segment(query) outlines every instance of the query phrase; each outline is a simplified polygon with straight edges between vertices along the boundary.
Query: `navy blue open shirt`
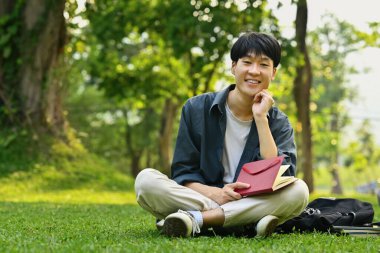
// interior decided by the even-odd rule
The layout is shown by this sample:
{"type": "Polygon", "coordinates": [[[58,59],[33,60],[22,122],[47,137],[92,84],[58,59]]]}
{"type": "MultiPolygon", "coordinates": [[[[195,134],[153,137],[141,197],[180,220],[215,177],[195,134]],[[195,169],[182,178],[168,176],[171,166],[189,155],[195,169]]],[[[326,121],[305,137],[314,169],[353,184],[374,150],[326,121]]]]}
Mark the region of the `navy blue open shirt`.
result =
{"type": "MultiPolygon", "coordinates": [[[[222,162],[224,139],[226,128],[226,116],[225,105],[229,91],[234,89],[236,85],[231,85],[220,92],[208,93],[196,96],[188,100],[183,107],[173,160],[171,168],[172,178],[179,184],[184,184],[187,182],[197,182],[211,186],[223,187],[224,168],[222,162]]],[[[268,117],[270,129],[278,150],[278,155],[286,156],[282,164],[291,165],[284,175],[295,175],[296,165],[296,147],[294,141],[294,131],[288,120],[287,116],[276,107],[272,107],[268,113],[268,117]]],[[[235,174],[234,181],[236,180],[243,164],[253,161],[261,160],[258,134],[256,126],[253,121],[249,135],[235,174]]]]}

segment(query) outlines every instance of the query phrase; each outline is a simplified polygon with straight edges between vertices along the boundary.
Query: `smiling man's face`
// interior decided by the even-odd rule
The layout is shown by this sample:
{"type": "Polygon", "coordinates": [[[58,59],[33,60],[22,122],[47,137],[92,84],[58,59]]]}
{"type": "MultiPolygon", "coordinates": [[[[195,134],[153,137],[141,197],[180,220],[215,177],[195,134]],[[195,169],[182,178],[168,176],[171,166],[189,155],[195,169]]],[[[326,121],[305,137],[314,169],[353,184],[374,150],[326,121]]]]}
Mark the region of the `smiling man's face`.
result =
{"type": "Polygon", "coordinates": [[[232,74],[235,76],[236,88],[241,94],[245,96],[249,96],[253,98],[257,93],[264,89],[268,88],[270,83],[274,78],[276,73],[276,69],[273,65],[273,61],[265,55],[261,54],[261,55],[250,54],[241,58],[236,62],[232,62],[232,74]]]}

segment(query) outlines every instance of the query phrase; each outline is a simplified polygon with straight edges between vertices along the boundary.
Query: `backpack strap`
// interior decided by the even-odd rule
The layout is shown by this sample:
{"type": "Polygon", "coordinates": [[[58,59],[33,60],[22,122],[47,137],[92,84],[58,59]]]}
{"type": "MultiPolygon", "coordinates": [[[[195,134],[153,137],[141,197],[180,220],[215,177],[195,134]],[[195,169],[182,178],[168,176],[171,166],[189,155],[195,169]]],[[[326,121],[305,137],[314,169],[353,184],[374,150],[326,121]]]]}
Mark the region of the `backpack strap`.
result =
{"type": "Polygon", "coordinates": [[[352,216],[351,224],[349,225],[357,224],[355,223],[356,221],[357,216],[355,212],[350,212],[348,213],[342,213],[343,216],[352,216]]]}

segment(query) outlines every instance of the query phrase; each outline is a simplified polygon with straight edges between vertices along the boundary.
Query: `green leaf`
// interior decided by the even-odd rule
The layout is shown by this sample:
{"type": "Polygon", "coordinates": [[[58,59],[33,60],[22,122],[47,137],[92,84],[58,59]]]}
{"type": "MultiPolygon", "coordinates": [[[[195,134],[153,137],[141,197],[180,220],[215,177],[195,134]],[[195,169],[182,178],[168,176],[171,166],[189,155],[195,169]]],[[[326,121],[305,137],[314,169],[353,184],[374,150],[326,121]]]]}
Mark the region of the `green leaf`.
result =
{"type": "Polygon", "coordinates": [[[4,48],[3,52],[3,56],[6,60],[11,54],[12,50],[10,46],[8,46],[4,48]]]}

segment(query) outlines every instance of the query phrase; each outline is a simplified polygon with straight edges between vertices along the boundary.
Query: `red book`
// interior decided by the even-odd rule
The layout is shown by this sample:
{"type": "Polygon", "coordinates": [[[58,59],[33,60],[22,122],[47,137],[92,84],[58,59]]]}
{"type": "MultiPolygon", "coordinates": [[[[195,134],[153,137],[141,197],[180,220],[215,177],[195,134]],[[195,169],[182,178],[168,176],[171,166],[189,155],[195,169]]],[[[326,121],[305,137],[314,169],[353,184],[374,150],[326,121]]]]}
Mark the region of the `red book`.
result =
{"type": "Polygon", "coordinates": [[[236,181],[250,184],[250,187],[245,189],[235,189],[236,192],[240,193],[243,197],[247,196],[256,195],[264,193],[269,193],[275,191],[292,183],[298,179],[293,176],[282,176],[283,173],[288,169],[289,165],[281,165],[284,158],[284,156],[277,157],[263,160],[261,160],[244,164],[236,181]]]}

